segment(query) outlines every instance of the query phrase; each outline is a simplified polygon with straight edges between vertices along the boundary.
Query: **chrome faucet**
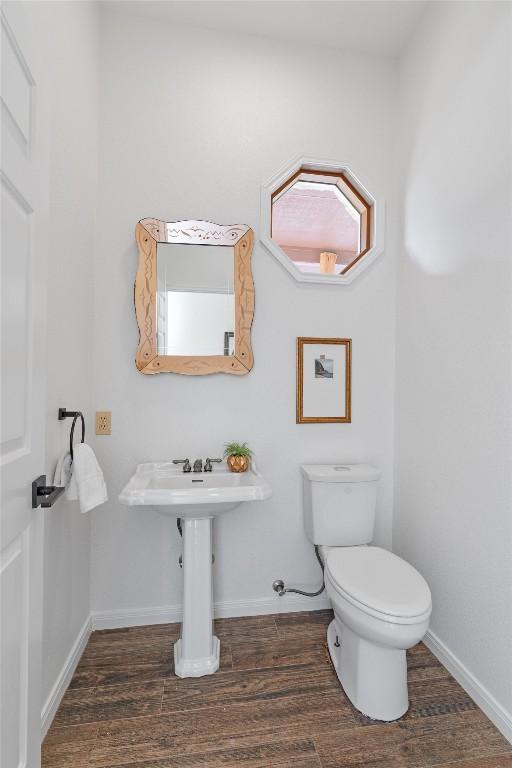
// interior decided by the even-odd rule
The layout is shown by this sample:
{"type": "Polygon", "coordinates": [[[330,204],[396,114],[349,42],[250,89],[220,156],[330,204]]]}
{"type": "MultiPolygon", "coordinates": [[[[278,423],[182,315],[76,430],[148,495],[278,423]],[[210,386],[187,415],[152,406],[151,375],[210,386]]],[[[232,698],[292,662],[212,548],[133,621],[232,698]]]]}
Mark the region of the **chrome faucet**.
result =
{"type": "Polygon", "coordinates": [[[183,472],[186,473],[191,472],[191,467],[190,462],[188,458],[184,459],[173,459],[173,464],[183,464],[183,472]]]}
{"type": "Polygon", "coordinates": [[[196,474],[203,471],[202,463],[202,459],[196,459],[194,462],[193,466],[193,470],[196,474]]]}
{"type": "Polygon", "coordinates": [[[205,462],[204,471],[205,472],[211,472],[212,470],[212,462],[215,463],[221,463],[223,459],[217,458],[206,458],[205,462]]]}

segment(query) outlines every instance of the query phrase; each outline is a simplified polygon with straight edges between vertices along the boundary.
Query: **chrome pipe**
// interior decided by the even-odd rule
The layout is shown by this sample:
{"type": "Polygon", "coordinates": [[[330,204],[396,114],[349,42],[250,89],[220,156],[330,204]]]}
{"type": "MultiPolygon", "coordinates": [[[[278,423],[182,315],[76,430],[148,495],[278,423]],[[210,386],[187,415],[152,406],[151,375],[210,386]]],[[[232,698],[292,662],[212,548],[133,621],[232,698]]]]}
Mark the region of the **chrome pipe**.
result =
{"type": "Polygon", "coordinates": [[[273,590],[278,593],[280,597],[285,595],[287,593],[294,593],[309,597],[314,597],[320,595],[325,590],[324,569],[324,564],[320,556],[319,547],[315,544],[315,554],[322,570],[322,584],[320,588],[313,592],[309,592],[293,587],[285,587],[283,580],[279,579],[274,581],[272,585],[273,590]]]}

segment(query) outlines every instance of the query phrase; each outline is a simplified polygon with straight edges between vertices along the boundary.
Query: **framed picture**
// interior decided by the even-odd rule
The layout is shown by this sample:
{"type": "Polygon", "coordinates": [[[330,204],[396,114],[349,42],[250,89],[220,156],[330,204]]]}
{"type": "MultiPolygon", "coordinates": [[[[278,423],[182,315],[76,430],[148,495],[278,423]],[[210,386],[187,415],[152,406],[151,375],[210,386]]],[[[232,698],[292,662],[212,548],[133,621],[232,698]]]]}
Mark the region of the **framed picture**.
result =
{"type": "Polygon", "coordinates": [[[322,338],[300,337],[297,341],[297,367],[296,371],[297,381],[296,423],[351,423],[351,340],[339,338],[322,338]]]}

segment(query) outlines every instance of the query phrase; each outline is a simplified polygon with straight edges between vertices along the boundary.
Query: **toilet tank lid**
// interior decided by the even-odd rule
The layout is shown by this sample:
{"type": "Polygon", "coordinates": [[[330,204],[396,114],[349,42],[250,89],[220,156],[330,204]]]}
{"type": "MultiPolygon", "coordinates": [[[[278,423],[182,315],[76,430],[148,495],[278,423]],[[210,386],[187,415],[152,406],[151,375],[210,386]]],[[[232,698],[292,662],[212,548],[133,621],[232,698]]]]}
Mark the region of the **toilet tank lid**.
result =
{"type": "Polygon", "coordinates": [[[358,483],[376,481],[380,477],[381,471],[371,465],[363,463],[357,464],[348,464],[340,462],[335,464],[306,464],[301,466],[301,470],[304,476],[311,481],[319,482],[358,483]]]}

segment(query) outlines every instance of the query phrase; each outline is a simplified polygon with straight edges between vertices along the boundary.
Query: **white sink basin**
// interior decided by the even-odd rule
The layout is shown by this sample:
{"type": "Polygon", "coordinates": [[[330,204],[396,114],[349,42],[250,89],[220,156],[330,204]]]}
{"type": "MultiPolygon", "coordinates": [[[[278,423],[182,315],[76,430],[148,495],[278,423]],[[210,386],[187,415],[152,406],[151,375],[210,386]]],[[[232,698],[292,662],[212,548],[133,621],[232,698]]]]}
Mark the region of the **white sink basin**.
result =
{"type": "Polygon", "coordinates": [[[262,501],[271,496],[271,489],[254,465],[245,473],[231,473],[224,462],[210,472],[185,473],[171,462],[141,463],[119,496],[121,503],[132,506],[150,507],[168,516],[184,518],[180,529],[182,536],[183,593],[183,616],[180,639],[174,645],[175,674],[180,677],[193,677],[212,674],[219,668],[220,648],[219,639],[213,635],[212,562],[212,529],[213,517],[233,509],[244,501],[262,501]]]}
{"type": "Polygon", "coordinates": [[[271,496],[271,489],[260,473],[254,467],[243,473],[231,473],[224,462],[210,472],[185,473],[170,462],[155,462],[138,465],[136,471],[119,496],[121,503],[132,506],[149,506],[166,515],[183,518],[195,518],[212,517],[235,508],[244,501],[261,501],[271,496]]]}

